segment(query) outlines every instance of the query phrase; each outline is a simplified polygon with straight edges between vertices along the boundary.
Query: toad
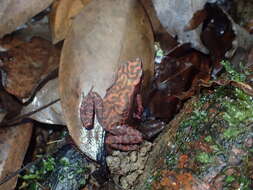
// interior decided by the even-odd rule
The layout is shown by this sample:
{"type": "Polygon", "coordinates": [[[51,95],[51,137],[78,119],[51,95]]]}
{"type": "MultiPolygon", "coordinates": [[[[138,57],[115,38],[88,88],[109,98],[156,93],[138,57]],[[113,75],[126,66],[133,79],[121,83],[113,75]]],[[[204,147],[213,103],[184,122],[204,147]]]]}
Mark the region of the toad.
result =
{"type": "Polygon", "coordinates": [[[105,96],[103,98],[96,92],[91,89],[89,93],[85,96],[83,98],[80,109],[80,116],[83,126],[88,129],[91,129],[93,126],[95,115],[97,116],[99,122],[108,133],[105,142],[109,147],[120,150],[126,151],[135,150],[138,148],[138,144],[143,141],[143,134],[130,124],[132,120],[136,119],[140,119],[143,111],[140,92],[141,82],[142,84],[143,72],[142,63],[138,58],[137,60],[128,62],[120,65],[117,71],[116,78],[111,87],[107,89],[105,96]]]}

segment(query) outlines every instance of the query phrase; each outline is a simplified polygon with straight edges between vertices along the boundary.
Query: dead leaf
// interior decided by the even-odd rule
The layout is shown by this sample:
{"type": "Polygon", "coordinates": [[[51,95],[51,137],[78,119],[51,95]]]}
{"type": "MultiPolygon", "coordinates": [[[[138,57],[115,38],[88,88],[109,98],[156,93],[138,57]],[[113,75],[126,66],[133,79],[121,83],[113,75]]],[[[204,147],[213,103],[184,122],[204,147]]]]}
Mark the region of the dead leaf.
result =
{"type": "Polygon", "coordinates": [[[51,13],[50,18],[50,25],[52,33],[52,39],[54,44],[64,39],[67,34],[68,30],[71,25],[73,18],[92,0],[55,0],[53,4],[51,13]]]}
{"type": "Polygon", "coordinates": [[[106,0],[97,0],[89,3],[73,21],[72,27],[65,40],[61,58],[59,76],[61,101],[67,124],[70,134],[80,149],[87,155],[95,160],[97,159],[94,151],[97,144],[101,144],[102,136],[102,128],[98,134],[92,130],[86,130],[82,125],[79,112],[82,94],[86,95],[92,88],[103,98],[107,89],[112,85],[118,65],[137,58],[142,58],[144,69],[144,87],[148,86],[150,78],[153,74],[153,49],[154,45],[153,35],[149,21],[140,3],[135,0],[106,0]],[[96,143],[96,140],[101,142],[96,143]]]}
{"type": "MultiPolygon", "coordinates": [[[[233,28],[233,24],[231,21],[221,8],[220,8],[215,4],[208,3],[207,5],[206,3],[205,9],[207,17],[204,22],[203,26],[203,30],[201,34],[201,39],[203,43],[207,48],[210,52],[211,56],[213,56],[214,67],[213,72],[213,76],[214,76],[219,72],[220,72],[223,67],[220,63],[221,60],[225,58],[226,53],[231,50],[233,51],[232,48],[233,48],[233,44],[232,44],[235,39],[235,33],[233,28]]],[[[230,53],[230,57],[234,54],[230,53]]]]}
{"type": "Polygon", "coordinates": [[[201,25],[199,26],[195,29],[191,31],[185,31],[185,29],[189,24],[190,21],[193,17],[196,12],[201,10],[203,9],[205,4],[208,0],[180,0],[182,1],[173,0],[167,1],[169,0],[153,0],[153,3],[158,17],[160,21],[165,28],[172,36],[177,37],[179,43],[191,43],[193,47],[200,51],[204,53],[207,53],[208,51],[204,45],[202,43],[200,39],[201,25]]]}
{"type": "Polygon", "coordinates": [[[185,31],[187,31],[194,30],[195,29],[206,19],[207,15],[207,13],[205,9],[201,9],[203,10],[200,10],[194,13],[193,17],[192,18],[189,22],[187,26],[186,24],[185,31]]]}
{"type": "Polygon", "coordinates": [[[28,21],[31,18],[40,12],[48,7],[54,1],[52,0],[42,0],[44,1],[38,0],[21,0],[23,1],[17,0],[2,0],[4,1],[0,1],[0,38],[4,36],[4,35],[12,32],[16,30],[16,28],[28,21]]]}
{"type": "Polygon", "coordinates": [[[161,24],[156,14],[152,0],[141,0],[141,2],[143,5],[145,9],[150,20],[155,37],[155,41],[159,42],[160,45],[163,50],[167,52],[168,51],[170,50],[178,44],[175,38],[172,37],[165,29],[161,24]]]}
{"type": "Polygon", "coordinates": [[[195,95],[200,89],[200,84],[204,81],[209,81],[210,77],[211,65],[211,61],[209,57],[193,49],[187,44],[177,46],[164,57],[162,61],[158,66],[156,72],[157,76],[154,80],[154,90],[153,88],[149,95],[148,107],[150,111],[152,116],[167,122],[178,112],[182,105],[182,101],[186,99],[195,95]]]}
{"type": "Polygon", "coordinates": [[[202,80],[201,86],[206,87],[212,87],[210,86],[215,85],[224,86],[231,85],[240,89],[246,93],[247,94],[251,96],[253,96],[253,88],[248,84],[243,82],[239,82],[231,80],[223,79],[218,79],[220,80],[209,81],[211,82],[203,81],[202,80]]]}
{"type": "MultiPolygon", "coordinates": [[[[56,79],[48,81],[36,94],[31,103],[26,106],[24,106],[20,114],[21,115],[25,115],[30,113],[41,108],[42,107],[47,105],[54,101],[59,99],[58,86],[58,78],[56,78],[56,79]]],[[[44,123],[59,125],[64,125],[66,124],[63,116],[60,102],[59,101],[31,115],[26,116],[26,118],[34,119],[35,120],[44,123]]]]}
{"type": "MultiPolygon", "coordinates": [[[[18,126],[7,128],[0,128],[0,140],[1,138],[0,145],[0,180],[3,180],[6,176],[19,169],[22,165],[30,140],[32,133],[32,123],[28,123],[26,124],[22,124],[18,126]]],[[[6,183],[2,185],[0,185],[0,190],[14,189],[16,185],[17,180],[17,176],[6,183]]]]}
{"type": "Polygon", "coordinates": [[[4,46],[9,48],[0,58],[2,62],[1,70],[3,74],[4,72],[3,78],[4,80],[2,81],[3,85],[8,92],[20,98],[29,98],[33,92],[40,82],[44,79],[53,71],[58,67],[59,62],[60,50],[56,48],[48,41],[38,37],[34,37],[30,42],[24,42],[14,39],[12,44],[12,40],[8,43],[4,42],[4,46]]]}
{"type": "Polygon", "coordinates": [[[205,55],[191,48],[186,44],[183,45],[179,45],[165,56],[160,64],[159,74],[155,81],[156,86],[157,90],[165,92],[168,96],[172,95],[177,97],[181,97],[183,93],[190,93],[188,97],[182,98],[184,99],[194,95],[189,92],[191,91],[194,93],[199,89],[198,84],[200,79],[208,81],[210,77],[211,63],[210,59],[205,55]]]}
{"type": "Polygon", "coordinates": [[[152,117],[153,115],[156,119],[160,119],[164,121],[169,122],[175,115],[179,111],[182,106],[182,101],[178,98],[174,96],[169,96],[166,94],[160,91],[156,91],[154,95],[152,95],[152,99],[150,102],[148,107],[149,107],[152,117]]]}
{"type": "Polygon", "coordinates": [[[47,10],[44,11],[39,14],[39,15],[34,17],[27,22],[26,21],[25,27],[15,32],[15,36],[17,36],[26,41],[30,41],[32,37],[40,37],[49,41],[51,41],[51,33],[49,25],[48,17],[49,11],[47,10]]]}

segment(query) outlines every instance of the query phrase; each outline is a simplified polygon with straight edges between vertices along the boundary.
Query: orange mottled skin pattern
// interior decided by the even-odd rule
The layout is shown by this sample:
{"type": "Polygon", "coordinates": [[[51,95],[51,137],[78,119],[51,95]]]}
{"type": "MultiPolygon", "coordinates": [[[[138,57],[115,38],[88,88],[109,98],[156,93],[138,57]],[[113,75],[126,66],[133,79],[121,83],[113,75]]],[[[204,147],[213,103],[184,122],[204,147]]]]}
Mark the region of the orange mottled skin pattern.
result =
{"type": "Polygon", "coordinates": [[[108,88],[105,96],[103,99],[95,92],[91,90],[85,98],[84,96],[80,110],[81,118],[84,127],[91,128],[94,118],[94,114],[96,114],[100,123],[109,134],[106,139],[106,143],[112,148],[121,150],[125,151],[134,150],[138,148],[138,144],[142,142],[143,138],[141,133],[133,127],[128,125],[132,118],[135,113],[135,103],[138,107],[137,110],[139,115],[141,113],[142,107],[140,100],[140,96],[139,92],[143,76],[143,70],[141,61],[138,60],[134,61],[130,61],[126,63],[121,65],[118,69],[116,77],[114,82],[110,88],[108,88]]]}

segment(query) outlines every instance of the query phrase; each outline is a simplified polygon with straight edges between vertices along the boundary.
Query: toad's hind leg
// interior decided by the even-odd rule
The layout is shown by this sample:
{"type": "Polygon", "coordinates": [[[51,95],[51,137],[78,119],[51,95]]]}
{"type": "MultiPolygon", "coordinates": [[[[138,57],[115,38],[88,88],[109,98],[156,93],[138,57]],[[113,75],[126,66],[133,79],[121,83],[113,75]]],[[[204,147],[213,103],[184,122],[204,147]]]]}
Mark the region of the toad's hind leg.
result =
{"type": "Polygon", "coordinates": [[[135,150],[138,148],[138,144],[144,141],[141,133],[137,130],[132,127],[125,125],[120,125],[122,126],[117,126],[115,127],[111,130],[110,131],[111,134],[107,136],[106,140],[106,144],[107,144],[112,148],[122,150],[124,151],[135,150]],[[112,134],[114,135],[111,135],[112,134]]]}

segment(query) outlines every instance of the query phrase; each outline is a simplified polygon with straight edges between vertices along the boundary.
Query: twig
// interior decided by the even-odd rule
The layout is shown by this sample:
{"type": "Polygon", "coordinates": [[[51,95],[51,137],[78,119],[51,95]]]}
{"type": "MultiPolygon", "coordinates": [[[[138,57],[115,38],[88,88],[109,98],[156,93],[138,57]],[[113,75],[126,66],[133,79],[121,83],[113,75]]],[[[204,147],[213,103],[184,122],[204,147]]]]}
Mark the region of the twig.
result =
{"type": "Polygon", "coordinates": [[[47,145],[56,143],[61,142],[65,139],[57,139],[59,140],[49,141],[47,144],[47,145]]]}

